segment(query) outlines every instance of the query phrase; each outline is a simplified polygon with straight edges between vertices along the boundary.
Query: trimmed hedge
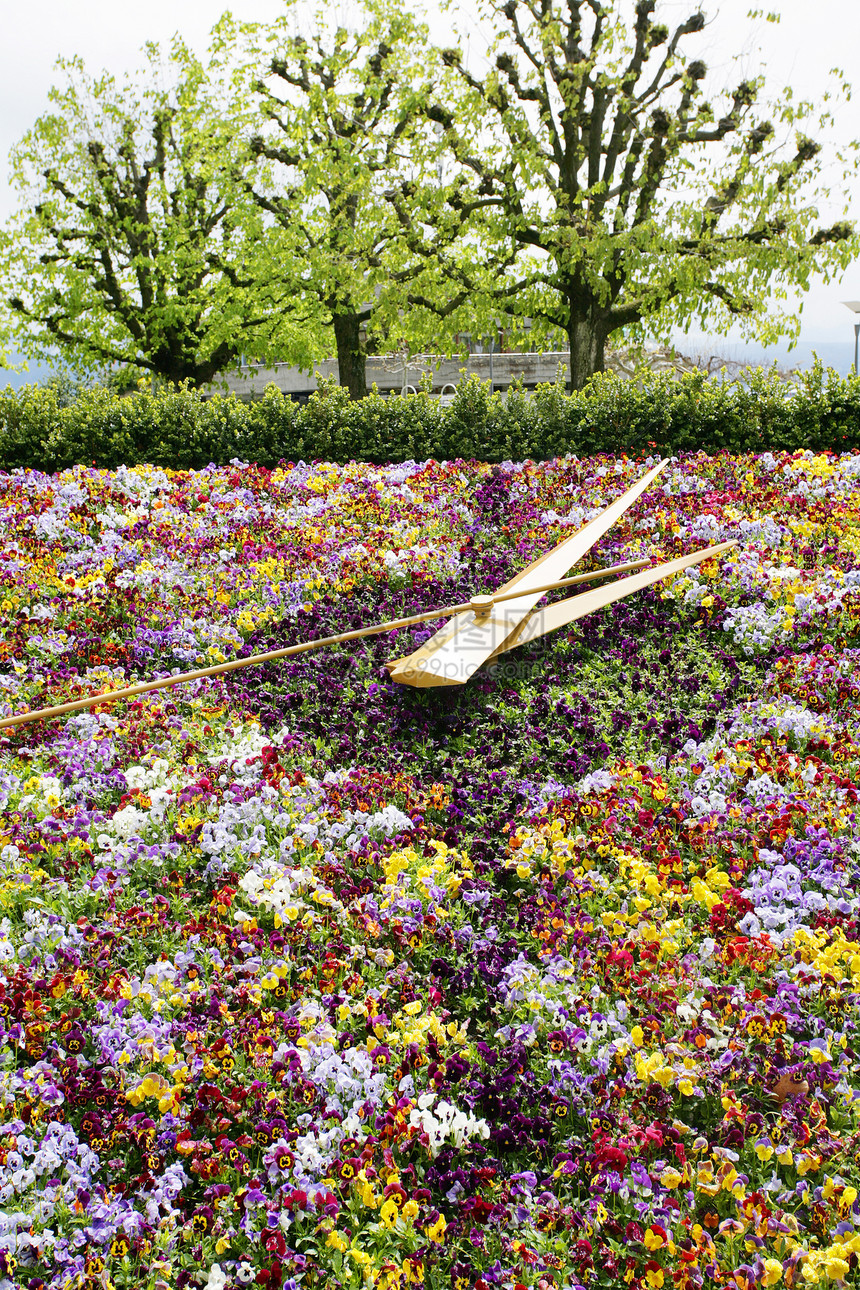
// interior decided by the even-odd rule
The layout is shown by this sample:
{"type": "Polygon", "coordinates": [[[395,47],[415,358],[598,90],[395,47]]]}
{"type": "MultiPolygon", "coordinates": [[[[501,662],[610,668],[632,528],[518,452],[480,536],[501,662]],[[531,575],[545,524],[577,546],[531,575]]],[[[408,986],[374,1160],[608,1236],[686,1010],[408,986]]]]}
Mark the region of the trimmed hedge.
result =
{"type": "Polygon", "coordinates": [[[608,374],[597,375],[584,390],[568,394],[561,383],[541,386],[531,399],[516,385],[502,397],[476,376],[462,383],[448,407],[425,393],[385,399],[375,393],[360,402],[350,402],[345,391],[329,380],[301,407],[271,386],[262,398],[246,404],[233,396],[205,397],[188,387],[122,396],[102,387],[87,389],[67,405],[50,385],[0,391],[0,469],[32,468],[50,473],[79,463],[108,468],[145,462],[166,468],[195,469],[239,459],[272,468],[280,460],[312,460],[386,462],[429,459],[542,460],[562,455],[678,453],[686,451],[853,450],[860,448],[860,378],[844,378],[817,363],[794,387],[779,381],[775,373],[758,370],[739,383],[721,383],[698,373],[682,376],[646,374],[639,382],[608,374]]]}

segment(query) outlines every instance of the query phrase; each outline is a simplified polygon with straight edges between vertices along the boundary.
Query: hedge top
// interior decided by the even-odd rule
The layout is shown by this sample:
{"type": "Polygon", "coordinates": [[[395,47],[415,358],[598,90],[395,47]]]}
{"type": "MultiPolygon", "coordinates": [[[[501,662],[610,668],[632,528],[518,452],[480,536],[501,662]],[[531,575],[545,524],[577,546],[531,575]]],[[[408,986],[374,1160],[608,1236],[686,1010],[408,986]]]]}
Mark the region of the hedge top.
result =
{"type": "Polygon", "coordinates": [[[723,383],[696,372],[684,376],[645,374],[638,382],[603,373],[582,390],[567,394],[562,383],[540,386],[531,398],[517,385],[501,396],[475,377],[461,383],[449,406],[423,393],[385,398],[375,393],[354,403],[339,385],[327,380],[305,405],[297,405],[272,386],[261,399],[247,403],[231,395],[208,397],[186,386],[122,396],[101,386],[85,389],[67,405],[51,385],[0,391],[0,470],[21,468],[53,472],[81,463],[106,468],[147,463],[165,468],[194,469],[239,459],[272,468],[280,461],[313,460],[383,462],[432,459],[545,460],[567,454],[676,454],[688,451],[731,452],[803,449],[845,451],[860,449],[860,378],[844,378],[818,363],[793,386],[780,381],[775,372],[756,371],[740,383],[723,383]]]}

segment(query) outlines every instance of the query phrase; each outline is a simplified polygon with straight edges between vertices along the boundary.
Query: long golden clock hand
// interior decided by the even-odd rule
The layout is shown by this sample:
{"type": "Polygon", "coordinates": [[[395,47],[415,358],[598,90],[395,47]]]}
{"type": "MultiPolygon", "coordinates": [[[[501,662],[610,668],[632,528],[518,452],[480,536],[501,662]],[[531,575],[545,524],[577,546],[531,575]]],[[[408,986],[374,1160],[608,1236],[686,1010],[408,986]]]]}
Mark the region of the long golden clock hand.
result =
{"type": "MultiPolygon", "coordinates": [[[[521,593],[501,593],[497,598],[481,596],[460,604],[440,608],[322,638],[318,638],[280,649],[129,686],[56,705],[11,716],[0,719],[0,730],[42,719],[47,719],[100,704],[133,697],[193,680],[203,679],[257,664],[279,660],[311,650],[383,633],[472,610],[477,620],[494,603],[512,598],[521,593]]],[[[555,581],[537,589],[543,592],[588,581],[642,567],[647,561],[637,560],[555,581]]]]}

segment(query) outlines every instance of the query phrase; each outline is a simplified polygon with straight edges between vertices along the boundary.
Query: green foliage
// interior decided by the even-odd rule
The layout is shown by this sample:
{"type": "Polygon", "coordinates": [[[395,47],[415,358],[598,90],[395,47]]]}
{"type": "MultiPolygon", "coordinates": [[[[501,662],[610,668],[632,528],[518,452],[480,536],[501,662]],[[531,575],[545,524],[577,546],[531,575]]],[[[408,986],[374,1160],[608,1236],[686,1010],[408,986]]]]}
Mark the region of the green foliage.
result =
{"type": "Polygon", "coordinates": [[[848,102],[851,90],[838,72],[819,106],[795,96],[789,88],[770,102],[764,96],[764,75],[744,79],[731,88],[697,56],[707,24],[703,12],[658,7],[656,0],[610,6],[583,0],[480,0],[477,8],[497,37],[484,66],[473,66],[459,47],[441,51],[449,74],[429,89],[424,111],[441,129],[447,211],[460,215],[483,258],[506,247],[510,269],[487,285],[498,309],[531,318],[536,337],[562,330],[569,336],[571,383],[578,388],[603,365],[604,343],[614,333],[667,335],[672,324],[718,332],[736,320],[745,333],[766,343],[799,330],[798,312],[784,306],[790,290],[806,291],[813,271],[833,279],[857,256],[860,240],[850,221],[821,225],[818,212],[847,203],[860,142],[837,148],[832,137],[837,102],[848,102]]]}
{"type": "MultiPolygon", "coordinates": [[[[721,87],[694,52],[706,23],[700,12],[664,24],[653,0],[609,7],[582,0],[480,0],[495,39],[479,76],[457,48],[433,49],[426,26],[397,0],[360,0],[344,21],[327,5],[288,0],[275,23],[237,22],[227,13],[213,30],[211,58],[204,66],[177,37],[166,60],[149,44],[143,69],[124,80],[87,74],[80,59],[59,60],[64,83],[10,156],[19,209],[0,233],[0,368],[10,342],[30,357],[62,357],[86,375],[110,366],[121,383],[143,376],[206,387],[242,355],[278,358],[305,368],[336,351],[340,378],[355,400],[366,397],[366,357],[401,344],[410,352],[452,353],[465,333],[487,337],[530,330],[544,344],[566,334],[572,387],[581,388],[603,365],[606,342],[614,333],[666,335],[671,323],[716,332],[733,319],[764,342],[799,329],[798,312],[783,308],[789,290],[805,290],[814,271],[832,279],[857,256],[860,238],[846,219],[821,227],[818,209],[832,208],[854,174],[860,143],[824,150],[836,107],[797,100],[789,90],[767,105],[762,76],[721,87]]],[[[503,409],[469,388],[444,420],[444,450],[474,446],[491,425],[496,436],[534,422],[534,411],[503,409]]],[[[392,436],[399,454],[413,431],[377,409],[359,418],[361,453],[376,453],[378,436],[392,436]]],[[[543,399],[564,443],[573,412],[543,399]]],[[[320,440],[336,455],[349,418],[320,440]]],[[[792,435],[778,403],[772,433],[792,435]]],[[[634,394],[613,392],[621,420],[634,394]]],[[[847,101],[850,89],[837,74],[835,93],[847,101]]],[[[652,433],[666,433],[660,406],[652,433]]],[[[714,422],[716,440],[732,431],[714,422]]],[[[652,416],[636,405],[637,424],[652,416]]]]}
{"type": "Polygon", "coordinates": [[[369,337],[388,345],[410,330],[410,314],[401,309],[407,285],[425,268],[428,253],[417,212],[437,191],[432,129],[416,107],[413,83],[428,71],[428,31],[400,5],[389,0],[367,0],[353,7],[349,28],[336,25],[329,6],[320,6],[311,17],[313,39],[304,38],[299,0],[286,0],[284,13],[275,23],[236,23],[228,13],[216,27],[213,40],[223,67],[232,68],[237,94],[248,106],[242,132],[256,168],[249,172],[248,188],[267,229],[247,267],[259,278],[269,277],[316,334],[325,333],[339,360],[340,379],[356,400],[367,395],[365,368],[369,337]],[[408,192],[408,211],[397,207],[389,198],[408,192]]]}
{"type": "Polygon", "coordinates": [[[299,406],[271,386],[260,400],[245,403],[230,394],[207,398],[189,385],[123,396],[102,386],[84,389],[66,405],[54,386],[28,386],[0,391],[0,468],[55,471],[79,464],[108,468],[143,462],[171,469],[197,469],[239,458],[272,469],[280,460],[355,460],[378,463],[428,459],[539,460],[563,455],[680,453],[690,451],[860,450],[860,378],[845,378],[818,363],[795,386],[785,385],[774,373],[759,369],[742,382],[722,384],[698,372],[682,377],[649,374],[636,383],[608,373],[596,376],[581,390],[568,395],[561,380],[540,387],[532,398],[516,385],[503,397],[476,377],[462,383],[447,408],[425,391],[403,397],[382,397],[376,390],[359,402],[333,380],[324,381],[305,406],[299,406]]]}
{"type": "Polygon", "coordinates": [[[494,442],[500,402],[499,395],[490,393],[489,384],[474,375],[468,379],[459,383],[447,412],[441,444],[442,454],[445,458],[480,458],[484,446],[494,442]]]}
{"type": "Polygon", "coordinates": [[[61,414],[60,403],[55,388],[25,385],[16,390],[7,386],[0,393],[0,460],[4,469],[10,471],[20,468],[27,469],[50,470],[55,468],[53,454],[47,450],[47,440],[57,433],[61,414]]]}
{"type": "Polygon", "coordinates": [[[147,66],[121,83],[108,75],[89,77],[80,59],[58,61],[66,85],[50,90],[51,110],[37,120],[11,154],[12,180],[20,206],[0,234],[0,279],[3,283],[3,330],[26,355],[55,361],[57,350],[77,372],[89,373],[118,365],[126,382],[145,375],[206,385],[244,353],[265,353],[271,345],[295,363],[318,357],[311,327],[294,327],[280,297],[273,298],[260,214],[247,195],[245,177],[251,158],[237,143],[241,113],[212,70],[203,67],[177,38],[166,62],[155,45],[146,48],[147,66]]]}

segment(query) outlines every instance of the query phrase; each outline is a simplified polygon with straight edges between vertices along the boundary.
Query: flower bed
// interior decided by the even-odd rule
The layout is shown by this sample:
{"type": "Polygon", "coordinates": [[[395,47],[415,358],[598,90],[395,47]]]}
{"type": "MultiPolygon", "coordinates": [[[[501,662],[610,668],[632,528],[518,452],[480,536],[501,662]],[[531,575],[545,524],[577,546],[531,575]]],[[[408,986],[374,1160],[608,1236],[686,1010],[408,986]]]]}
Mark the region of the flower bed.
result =
{"type": "MultiPolygon", "coordinates": [[[[504,658],[461,690],[419,691],[393,685],[382,665],[432,633],[426,626],[5,732],[0,749],[0,1287],[270,1287],[693,1287],[856,1283],[860,1244],[860,1072],[855,1038],[860,979],[857,822],[860,575],[860,456],[767,455],[679,460],[599,545],[594,563],[676,555],[734,536],[737,550],[504,658]]],[[[243,466],[177,474],[147,468],[1,476],[3,714],[448,603],[492,589],[631,485],[644,463],[570,458],[537,465],[243,466]]]]}

